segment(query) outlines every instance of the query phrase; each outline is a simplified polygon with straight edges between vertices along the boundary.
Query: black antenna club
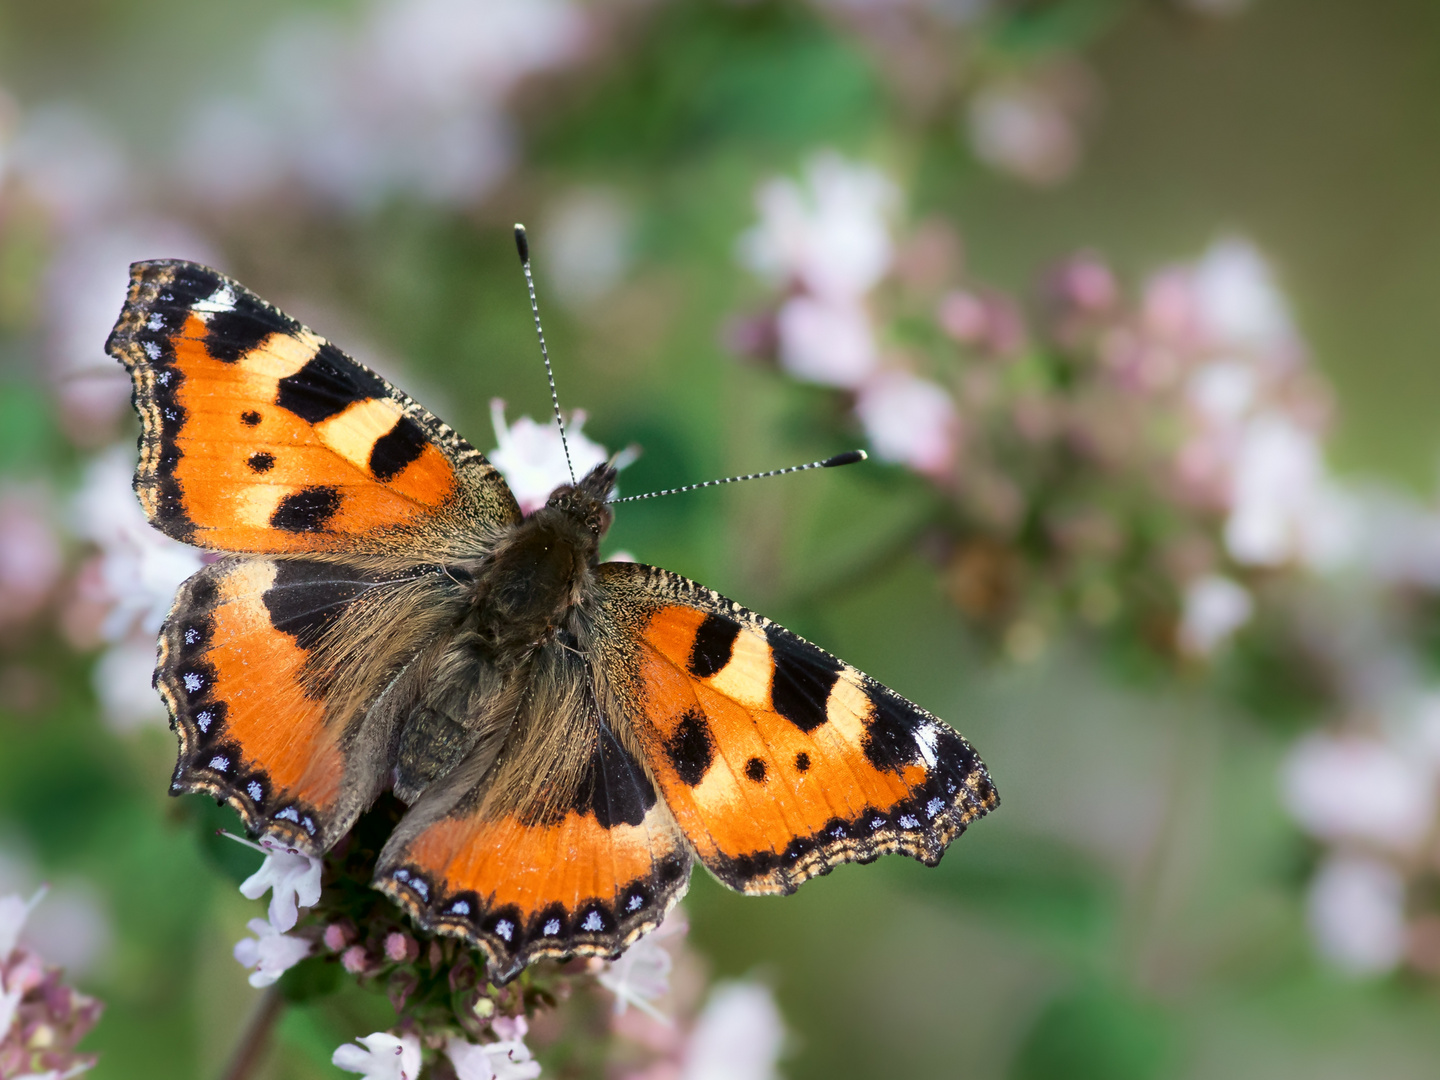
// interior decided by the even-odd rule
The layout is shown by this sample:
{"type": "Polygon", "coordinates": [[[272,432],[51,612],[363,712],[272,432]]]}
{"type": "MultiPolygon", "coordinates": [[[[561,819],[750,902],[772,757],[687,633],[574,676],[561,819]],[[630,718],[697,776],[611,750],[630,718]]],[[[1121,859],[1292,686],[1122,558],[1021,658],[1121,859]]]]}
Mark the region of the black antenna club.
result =
{"type": "Polygon", "coordinates": [[[565,457],[572,484],[577,482],[568,446],[568,441],[558,399],[552,366],[549,358],[540,317],[530,261],[528,238],[524,225],[516,222],[514,229],[517,250],[522,264],[537,334],[550,388],[555,419],[560,432],[565,457]]]}
{"type": "Polygon", "coordinates": [[[612,504],[660,497],[718,485],[784,475],[819,468],[834,468],[866,461],[868,456],[864,450],[850,450],[826,459],[779,469],[712,480],[686,486],[639,495],[609,499],[612,504]]]}

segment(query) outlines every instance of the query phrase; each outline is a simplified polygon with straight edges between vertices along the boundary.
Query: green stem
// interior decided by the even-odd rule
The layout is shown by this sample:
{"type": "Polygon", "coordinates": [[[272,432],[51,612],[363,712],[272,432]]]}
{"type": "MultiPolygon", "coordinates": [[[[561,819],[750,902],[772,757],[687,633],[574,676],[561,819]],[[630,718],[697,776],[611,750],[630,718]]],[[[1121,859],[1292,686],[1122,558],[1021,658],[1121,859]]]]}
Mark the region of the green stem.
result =
{"type": "Polygon", "coordinates": [[[223,1074],[223,1080],[247,1080],[264,1057],[269,1044],[272,1031],[283,1010],[284,1000],[277,986],[272,986],[267,991],[235,1050],[231,1060],[223,1074]]]}

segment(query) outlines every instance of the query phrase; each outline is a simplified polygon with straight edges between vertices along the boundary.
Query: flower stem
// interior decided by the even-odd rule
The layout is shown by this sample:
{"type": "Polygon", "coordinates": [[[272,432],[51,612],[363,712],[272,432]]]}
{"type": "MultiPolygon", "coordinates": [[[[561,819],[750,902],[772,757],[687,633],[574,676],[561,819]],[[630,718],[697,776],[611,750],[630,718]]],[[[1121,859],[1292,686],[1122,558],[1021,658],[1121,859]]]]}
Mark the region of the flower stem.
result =
{"type": "Polygon", "coordinates": [[[247,1080],[263,1058],[269,1043],[272,1030],[283,1010],[284,1001],[278,987],[272,986],[267,991],[236,1048],[229,1064],[223,1074],[223,1080],[247,1080]]]}

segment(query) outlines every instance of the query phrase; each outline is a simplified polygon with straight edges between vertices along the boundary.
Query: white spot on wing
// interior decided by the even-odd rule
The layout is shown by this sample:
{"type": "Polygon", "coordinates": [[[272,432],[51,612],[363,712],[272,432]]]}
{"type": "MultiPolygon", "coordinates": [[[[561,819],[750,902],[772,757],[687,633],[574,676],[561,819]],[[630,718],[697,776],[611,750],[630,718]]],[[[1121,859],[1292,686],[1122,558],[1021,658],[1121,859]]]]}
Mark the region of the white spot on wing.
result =
{"type": "Polygon", "coordinates": [[[207,733],[213,719],[212,713],[207,710],[199,712],[196,716],[196,724],[203,733],[207,733]]]}
{"type": "Polygon", "coordinates": [[[928,818],[933,819],[944,809],[945,804],[942,799],[935,797],[927,802],[925,812],[928,818]]]}
{"type": "Polygon", "coordinates": [[[643,905],[644,899],[640,894],[634,894],[629,899],[627,903],[627,910],[633,912],[643,905]]]}
{"type": "Polygon", "coordinates": [[[512,923],[508,920],[503,919],[496,923],[496,933],[506,941],[511,942],[514,928],[512,923]]]}
{"type": "Polygon", "coordinates": [[[258,802],[262,799],[263,794],[263,790],[260,784],[255,781],[251,781],[247,786],[246,790],[252,799],[258,802]]]}
{"type": "Polygon", "coordinates": [[[558,919],[550,919],[544,925],[542,929],[543,934],[547,936],[553,936],[559,933],[560,927],[560,923],[558,919]]]}
{"type": "Polygon", "coordinates": [[[451,905],[450,910],[451,914],[469,915],[471,911],[468,901],[462,900],[458,900],[451,905]]]}
{"type": "Polygon", "coordinates": [[[210,760],[209,767],[218,771],[224,772],[228,770],[230,763],[228,758],[221,755],[217,755],[210,760]]]}
{"type": "Polygon", "coordinates": [[[927,768],[935,769],[938,759],[937,750],[940,733],[936,726],[930,723],[924,723],[914,732],[914,738],[920,754],[927,768]]]}
{"type": "Polygon", "coordinates": [[[193,305],[192,310],[203,317],[216,313],[233,311],[235,307],[236,296],[232,288],[228,285],[223,285],[208,297],[198,301],[193,305]]]}
{"type": "Polygon", "coordinates": [[[913,815],[905,814],[898,819],[901,826],[907,829],[913,829],[918,827],[920,823],[913,815]]]}
{"type": "Polygon", "coordinates": [[[143,350],[148,358],[152,361],[158,360],[161,355],[162,349],[158,342],[150,341],[144,341],[142,345],[143,350]]]}
{"type": "Polygon", "coordinates": [[[603,922],[598,912],[592,910],[587,915],[582,925],[583,929],[590,932],[597,932],[603,930],[603,922]]]}
{"type": "Polygon", "coordinates": [[[147,330],[156,331],[164,328],[164,317],[157,312],[152,314],[147,322],[147,330]]]}

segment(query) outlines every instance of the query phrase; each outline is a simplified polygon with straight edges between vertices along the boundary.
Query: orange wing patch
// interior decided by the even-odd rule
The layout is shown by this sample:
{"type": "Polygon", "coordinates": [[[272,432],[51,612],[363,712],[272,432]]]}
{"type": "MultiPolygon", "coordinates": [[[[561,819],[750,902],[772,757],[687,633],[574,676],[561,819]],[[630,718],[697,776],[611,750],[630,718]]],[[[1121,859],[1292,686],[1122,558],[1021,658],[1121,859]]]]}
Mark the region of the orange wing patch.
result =
{"type": "Polygon", "coordinates": [[[884,853],[901,852],[933,865],[969,822],[996,806],[998,799],[983,765],[965,740],[933,716],[798,636],[689,581],[646,567],[618,573],[649,576],[648,592],[668,594],[669,603],[652,605],[639,622],[637,727],[651,770],[672,813],[701,860],[726,884],[748,893],[789,893],[805,880],[845,861],[867,862],[884,853]]]}
{"type": "MultiPolygon", "coordinates": [[[[557,813],[490,815],[474,792],[447,813],[434,816],[425,801],[454,803],[456,786],[441,784],[412,807],[411,816],[425,823],[413,829],[403,821],[378,861],[375,884],[427,928],[464,939],[486,952],[491,980],[506,982],[535,959],[578,955],[612,957],[659,924],[687,887],[691,860],[678,829],[638,763],[602,725],[572,805],[557,813]]],[[[524,767],[541,777],[546,762],[529,762],[524,767]]]]}
{"type": "Polygon", "coordinates": [[[156,681],[180,735],[181,748],[171,792],[201,791],[231,803],[252,832],[266,832],[317,854],[338,839],[378,791],[386,763],[347,757],[343,749],[344,724],[328,722],[323,696],[312,696],[304,681],[304,667],[311,648],[342,609],[369,586],[363,578],[336,565],[260,559],[230,559],[207,567],[184,584],[161,635],[156,681]]]}
{"type": "Polygon", "coordinates": [[[496,523],[519,520],[518,508],[496,472],[480,454],[414,402],[315,334],[221,275],[192,263],[136,263],[130,297],[107,347],[130,368],[143,427],[136,487],[150,520],[175,539],[222,550],[280,553],[369,549],[393,551],[398,534],[415,534],[436,517],[456,508],[462,494],[477,496],[479,515],[496,523]]]}

